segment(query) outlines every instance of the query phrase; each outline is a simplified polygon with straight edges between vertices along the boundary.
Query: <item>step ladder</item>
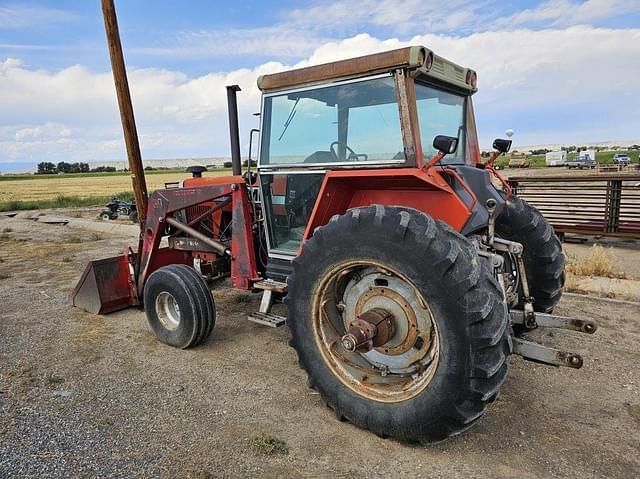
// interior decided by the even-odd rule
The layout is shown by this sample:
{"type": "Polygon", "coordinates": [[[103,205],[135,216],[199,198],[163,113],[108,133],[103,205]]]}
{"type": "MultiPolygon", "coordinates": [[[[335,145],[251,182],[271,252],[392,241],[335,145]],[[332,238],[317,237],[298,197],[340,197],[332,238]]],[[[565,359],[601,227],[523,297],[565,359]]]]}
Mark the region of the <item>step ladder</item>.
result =
{"type": "Polygon", "coordinates": [[[248,315],[248,320],[255,323],[271,327],[279,327],[286,324],[286,317],[271,313],[271,309],[274,303],[275,295],[279,295],[286,294],[287,290],[287,283],[267,279],[262,281],[258,282],[253,285],[254,288],[263,290],[263,294],[260,306],[259,311],[248,315]]]}

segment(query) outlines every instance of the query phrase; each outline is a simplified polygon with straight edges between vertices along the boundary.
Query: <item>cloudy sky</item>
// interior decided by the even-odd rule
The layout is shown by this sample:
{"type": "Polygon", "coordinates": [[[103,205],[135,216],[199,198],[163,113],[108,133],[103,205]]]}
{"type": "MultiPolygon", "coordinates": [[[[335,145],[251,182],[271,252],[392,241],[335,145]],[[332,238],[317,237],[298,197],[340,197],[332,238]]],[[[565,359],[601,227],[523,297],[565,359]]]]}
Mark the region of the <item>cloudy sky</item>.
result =
{"type": "MultiPolygon", "coordinates": [[[[474,98],[481,145],[486,147],[507,128],[515,129],[515,144],[579,143],[640,138],[640,0],[549,0],[545,1],[449,0],[310,0],[215,1],[121,0],[116,2],[144,159],[228,155],[225,84],[239,83],[243,90],[239,97],[243,145],[248,142],[248,130],[255,126],[260,97],[254,81],[259,74],[420,43],[456,62],[478,71],[479,91],[474,98]]],[[[39,161],[93,161],[126,158],[105,41],[99,0],[0,1],[0,171],[20,170],[39,161]]]]}

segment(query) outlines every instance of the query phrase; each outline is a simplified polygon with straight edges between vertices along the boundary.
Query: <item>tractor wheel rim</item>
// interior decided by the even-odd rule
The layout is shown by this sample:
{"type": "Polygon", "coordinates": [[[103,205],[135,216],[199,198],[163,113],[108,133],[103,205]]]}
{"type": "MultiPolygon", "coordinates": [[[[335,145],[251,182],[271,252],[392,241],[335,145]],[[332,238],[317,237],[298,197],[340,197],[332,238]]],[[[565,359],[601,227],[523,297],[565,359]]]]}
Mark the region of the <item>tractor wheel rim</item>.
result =
{"type": "Polygon", "coordinates": [[[176,330],[180,323],[180,309],[174,296],[167,292],[162,292],[156,297],[155,306],[158,318],[164,327],[169,330],[176,330]]]}
{"type": "Polygon", "coordinates": [[[376,261],[350,261],[338,264],[320,278],[312,307],[314,336],[324,360],[333,373],[341,382],[359,395],[381,402],[400,402],[413,398],[425,389],[432,380],[439,362],[440,342],[437,324],[427,302],[410,280],[400,273],[376,261]],[[396,332],[385,344],[363,352],[349,352],[344,348],[340,339],[354,319],[372,308],[380,308],[393,314],[396,332]]]}

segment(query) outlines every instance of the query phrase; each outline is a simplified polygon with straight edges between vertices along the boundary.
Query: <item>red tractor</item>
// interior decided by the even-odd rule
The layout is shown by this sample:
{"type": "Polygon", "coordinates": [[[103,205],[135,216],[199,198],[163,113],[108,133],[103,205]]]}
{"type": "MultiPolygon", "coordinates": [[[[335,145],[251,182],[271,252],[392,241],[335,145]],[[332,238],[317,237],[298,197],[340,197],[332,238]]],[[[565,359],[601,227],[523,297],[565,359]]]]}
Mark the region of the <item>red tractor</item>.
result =
{"type": "MultiPolygon", "coordinates": [[[[538,362],[580,368],[582,357],[522,339],[518,333],[543,326],[593,333],[597,326],[588,320],[559,317],[550,314],[561,296],[564,279],[564,258],[558,238],[540,212],[515,196],[492,166],[494,158],[510,149],[510,140],[495,140],[495,157],[481,164],[472,101],[476,89],[476,73],[446,60],[425,47],[418,46],[264,76],[257,81],[262,93],[257,171],[241,175],[235,86],[228,88],[233,176],[206,177],[198,170],[178,188],[154,191],[140,212],[141,233],[138,247],[122,256],[89,263],[72,296],[73,304],[95,313],[106,313],[130,306],[144,307],[150,327],[162,342],[184,349],[201,344],[212,332],[217,312],[205,275],[230,276],[233,287],[263,293],[260,309],[248,319],[269,326],[288,325],[293,346],[311,384],[338,416],[379,435],[412,442],[432,443],[462,432],[480,418],[497,395],[508,371],[507,355],[515,353],[538,362]],[[284,301],[288,318],[271,313],[273,303],[284,301]],[[168,247],[160,247],[161,239],[168,238],[168,247]]],[[[146,196],[138,176],[134,182],[141,206],[146,196]]]]}

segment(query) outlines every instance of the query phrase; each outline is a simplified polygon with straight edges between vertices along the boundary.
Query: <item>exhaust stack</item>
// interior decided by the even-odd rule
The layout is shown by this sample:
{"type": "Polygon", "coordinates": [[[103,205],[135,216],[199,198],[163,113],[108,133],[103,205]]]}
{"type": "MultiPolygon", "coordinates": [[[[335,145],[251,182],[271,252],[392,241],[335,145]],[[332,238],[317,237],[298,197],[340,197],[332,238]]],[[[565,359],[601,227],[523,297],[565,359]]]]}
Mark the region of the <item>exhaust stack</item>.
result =
{"type": "Polygon", "coordinates": [[[227,92],[229,123],[231,149],[232,165],[232,172],[234,176],[238,176],[242,174],[241,167],[240,142],[239,137],[238,114],[236,93],[242,89],[237,85],[226,86],[227,92]]]}

